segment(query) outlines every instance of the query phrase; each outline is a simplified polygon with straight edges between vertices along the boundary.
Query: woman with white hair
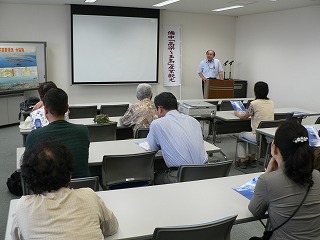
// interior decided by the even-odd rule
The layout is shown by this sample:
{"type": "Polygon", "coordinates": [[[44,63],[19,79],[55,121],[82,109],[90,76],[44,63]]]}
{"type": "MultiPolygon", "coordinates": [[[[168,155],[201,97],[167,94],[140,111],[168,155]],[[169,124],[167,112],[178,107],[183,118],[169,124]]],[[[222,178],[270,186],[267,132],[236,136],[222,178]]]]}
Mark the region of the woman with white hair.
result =
{"type": "Polygon", "coordinates": [[[137,88],[136,93],[136,97],[140,101],[130,106],[126,112],[123,117],[120,118],[120,124],[124,126],[131,127],[133,127],[134,132],[135,131],[139,128],[148,128],[153,120],[157,118],[156,109],[154,103],[151,101],[152,97],[152,89],[150,85],[145,83],[137,85],[137,88]]]}

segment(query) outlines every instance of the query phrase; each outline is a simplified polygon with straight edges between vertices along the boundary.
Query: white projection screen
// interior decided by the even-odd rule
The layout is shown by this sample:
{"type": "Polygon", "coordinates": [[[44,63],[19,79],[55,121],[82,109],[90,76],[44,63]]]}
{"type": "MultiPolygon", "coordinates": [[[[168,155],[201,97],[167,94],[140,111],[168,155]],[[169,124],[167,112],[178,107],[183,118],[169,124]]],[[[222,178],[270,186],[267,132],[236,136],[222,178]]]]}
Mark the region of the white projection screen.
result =
{"type": "Polygon", "coordinates": [[[72,25],[72,57],[73,73],[72,84],[122,84],[145,83],[158,83],[158,77],[159,30],[159,10],[117,7],[95,6],[71,5],[72,25]]]}

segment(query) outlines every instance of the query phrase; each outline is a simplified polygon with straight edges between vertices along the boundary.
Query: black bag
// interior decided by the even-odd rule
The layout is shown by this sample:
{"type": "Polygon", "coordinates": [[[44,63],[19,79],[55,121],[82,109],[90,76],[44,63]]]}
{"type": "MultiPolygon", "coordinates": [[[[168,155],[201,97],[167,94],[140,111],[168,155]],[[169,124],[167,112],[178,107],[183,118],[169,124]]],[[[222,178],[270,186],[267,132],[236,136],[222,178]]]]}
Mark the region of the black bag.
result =
{"type": "Polygon", "coordinates": [[[34,105],[35,105],[41,100],[37,97],[33,96],[29,97],[28,98],[28,99],[23,102],[20,103],[20,107],[19,118],[20,121],[21,115],[22,113],[27,112],[33,109],[34,105]]]}
{"type": "Polygon", "coordinates": [[[248,240],[269,240],[271,237],[273,233],[273,231],[264,231],[263,236],[261,237],[252,237],[248,240]]]}
{"type": "Polygon", "coordinates": [[[15,195],[18,196],[22,196],[23,194],[21,180],[21,176],[20,172],[16,171],[15,172],[11,174],[11,175],[7,180],[7,186],[10,192],[15,195]]]}

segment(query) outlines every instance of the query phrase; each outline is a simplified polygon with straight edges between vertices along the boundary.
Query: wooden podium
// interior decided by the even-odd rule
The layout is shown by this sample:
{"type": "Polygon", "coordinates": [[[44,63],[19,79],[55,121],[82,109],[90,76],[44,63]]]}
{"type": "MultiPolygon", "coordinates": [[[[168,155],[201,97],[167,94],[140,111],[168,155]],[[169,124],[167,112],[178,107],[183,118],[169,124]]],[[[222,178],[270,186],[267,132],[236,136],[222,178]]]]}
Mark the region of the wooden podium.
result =
{"type": "Polygon", "coordinates": [[[227,80],[209,79],[205,82],[204,91],[204,98],[206,99],[229,98],[233,98],[234,96],[234,81],[232,80],[227,80]]]}

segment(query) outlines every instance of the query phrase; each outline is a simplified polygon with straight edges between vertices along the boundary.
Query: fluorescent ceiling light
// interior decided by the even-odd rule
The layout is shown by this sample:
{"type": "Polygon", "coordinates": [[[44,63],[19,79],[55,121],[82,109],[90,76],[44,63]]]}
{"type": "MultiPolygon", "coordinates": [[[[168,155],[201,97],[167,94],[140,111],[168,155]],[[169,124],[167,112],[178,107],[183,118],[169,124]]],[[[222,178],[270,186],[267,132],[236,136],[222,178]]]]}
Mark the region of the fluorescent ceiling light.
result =
{"type": "Polygon", "coordinates": [[[161,7],[172,3],[180,1],[181,0],[169,0],[153,5],[155,7],[161,7]]]}
{"type": "Polygon", "coordinates": [[[93,3],[97,1],[98,0],[85,0],[86,3],[93,3]]]}
{"type": "Polygon", "coordinates": [[[214,11],[218,11],[216,12],[223,11],[233,9],[240,8],[244,6],[238,5],[234,5],[236,6],[232,6],[224,8],[217,9],[211,10],[214,11]]]}

